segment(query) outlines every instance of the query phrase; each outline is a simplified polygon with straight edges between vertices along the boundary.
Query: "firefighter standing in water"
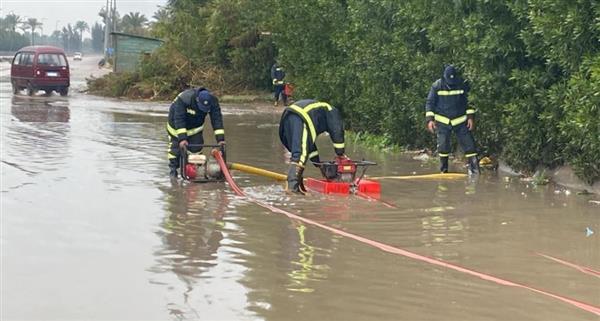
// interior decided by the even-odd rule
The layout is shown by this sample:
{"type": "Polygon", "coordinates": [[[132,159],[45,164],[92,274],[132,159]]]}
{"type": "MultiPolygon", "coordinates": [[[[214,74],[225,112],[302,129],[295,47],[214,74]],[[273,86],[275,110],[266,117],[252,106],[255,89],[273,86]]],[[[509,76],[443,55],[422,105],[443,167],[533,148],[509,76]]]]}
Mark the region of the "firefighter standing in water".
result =
{"type": "Polygon", "coordinates": [[[328,132],[333,143],[334,150],[339,161],[348,159],[345,155],[344,129],[342,119],[339,110],[326,103],[310,99],[305,99],[296,102],[292,105],[285,108],[280,121],[279,130],[279,134],[281,142],[291,153],[289,170],[287,176],[287,190],[292,192],[305,194],[306,190],[303,184],[303,173],[307,159],[314,163],[320,163],[319,154],[315,143],[318,135],[324,132],[328,132]]]}
{"type": "Polygon", "coordinates": [[[170,172],[170,177],[177,177],[177,172],[180,162],[180,149],[189,145],[189,151],[193,153],[200,152],[202,148],[194,145],[203,144],[204,142],[202,131],[206,116],[210,115],[211,124],[214,131],[215,137],[219,145],[225,144],[224,129],[222,115],[219,103],[217,97],[213,95],[205,88],[194,88],[183,91],[178,95],[170,106],[167,127],[170,140],[168,156],[170,172]]]}
{"type": "Polygon", "coordinates": [[[280,95],[284,106],[287,106],[287,96],[285,92],[285,85],[284,80],[285,76],[285,72],[276,62],[271,68],[271,74],[272,82],[274,90],[274,106],[278,106],[279,99],[280,95]]]}
{"type": "Polygon", "coordinates": [[[448,172],[448,159],[451,147],[450,139],[451,132],[455,133],[463,151],[468,160],[468,171],[470,175],[479,174],[479,169],[475,142],[471,132],[473,131],[475,126],[474,121],[475,109],[469,108],[467,96],[469,89],[463,80],[459,76],[455,67],[451,65],[445,67],[442,77],[434,82],[429,92],[426,102],[426,111],[427,129],[432,133],[437,132],[437,147],[440,160],[440,171],[444,173],[448,172]]]}

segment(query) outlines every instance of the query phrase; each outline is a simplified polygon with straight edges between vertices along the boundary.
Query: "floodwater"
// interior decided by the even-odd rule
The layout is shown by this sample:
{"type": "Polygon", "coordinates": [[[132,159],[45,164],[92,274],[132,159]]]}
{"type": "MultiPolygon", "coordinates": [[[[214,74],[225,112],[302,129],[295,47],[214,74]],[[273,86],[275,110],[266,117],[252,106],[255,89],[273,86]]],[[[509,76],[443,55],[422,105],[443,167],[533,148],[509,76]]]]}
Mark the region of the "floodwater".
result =
{"type": "MultiPolygon", "coordinates": [[[[410,257],[394,254],[272,212],[232,193],[226,184],[172,184],[167,176],[165,123],[168,104],[124,101],[94,97],[73,90],[69,97],[11,95],[6,64],[0,66],[1,177],[1,320],[462,320],[600,320],[598,314],[534,291],[501,284],[410,257]]],[[[280,183],[234,171],[234,179],[252,197],[307,218],[365,238],[584,303],[597,308],[600,304],[600,207],[593,202],[600,199],[599,195],[585,195],[553,185],[537,186],[503,174],[486,174],[475,180],[382,180],[382,199],[393,206],[352,196],[326,196],[313,193],[306,197],[285,195],[280,183]],[[563,264],[548,257],[555,257],[578,266],[563,264]]],[[[285,173],[285,152],[279,144],[277,130],[279,114],[268,107],[223,105],[229,160],[285,173]]],[[[348,155],[380,163],[368,171],[373,176],[435,173],[437,164],[413,160],[410,155],[376,153],[349,143],[348,155]]],[[[83,76],[94,70],[94,58],[74,63],[74,88],[83,87],[83,76]]],[[[333,157],[326,138],[320,142],[323,158],[333,157]]],[[[306,176],[318,176],[315,168],[308,168],[306,176]]],[[[205,137],[212,142],[212,131],[206,130],[205,137]]]]}

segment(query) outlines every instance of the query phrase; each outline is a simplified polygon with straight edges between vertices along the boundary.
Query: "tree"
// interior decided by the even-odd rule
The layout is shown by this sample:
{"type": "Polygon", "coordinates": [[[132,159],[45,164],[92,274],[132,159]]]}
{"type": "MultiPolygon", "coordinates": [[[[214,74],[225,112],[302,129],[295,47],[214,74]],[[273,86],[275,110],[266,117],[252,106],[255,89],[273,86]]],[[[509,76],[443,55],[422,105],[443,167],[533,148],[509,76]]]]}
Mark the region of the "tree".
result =
{"type": "Polygon", "coordinates": [[[3,20],[2,29],[10,31],[15,32],[17,27],[23,22],[22,18],[20,16],[13,14],[8,14],[3,20]]]}
{"type": "Polygon", "coordinates": [[[125,15],[124,15],[122,19],[121,26],[124,32],[133,34],[142,35],[145,33],[145,28],[148,22],[148,20],[145,15],[141,14],[138,12],[131,12],[125,15]]]}
{"type": "Polygon", "coordinates": [[[104,33],[105,33],[104,29],[105,27],[99,23],[96,22],[92,27],[91,29],[92,43],[92,47],[93,51],[98,52],[102,52],[104,43],[104,33]]]}
{"type": "Polygon", "coordinates": [[[89,26],[86,22],[82,21],[77,21],[73,29],[76,31],[80,31],[79,32],[80,51],[82,47],[83,49],[83,32],[89,30],[89,26]]]}
{"type": "Polygon", "coordinates": [[[24,23],[27,28],[31,29],[31,44],[33,45],[35,44],[34,39],[35,33],[35,29],[38,27],[42,27],[40,26],[44,25],[35,18],[28,18],[24,23]]]}
{"type": "Polygon", "coordinates": [[[63,27],[62,32],[63,48],[68,52],[73,50],[79,46],[79,34],[76,32],[71,24],[69,24],[65,27],[63,27]]]}
{"type": "Polygon", "coordinates": [[[21,19],[18,15],[10,14],[5,17],[0,19],[0,51],[14,51],[18,49],[28,45],[29,43],[28,37],[26,35],[19,33],[15,31],[17,27],[21,24],[21,19]]]}
{"type": "Polygon", "coordinates": [[[166,8],[158,6],[160,7],[158,7],[159,9],[153,14],[152,18],[156,21],[155,22],[163,21],[169,18],[169,12],[166,8]]]}

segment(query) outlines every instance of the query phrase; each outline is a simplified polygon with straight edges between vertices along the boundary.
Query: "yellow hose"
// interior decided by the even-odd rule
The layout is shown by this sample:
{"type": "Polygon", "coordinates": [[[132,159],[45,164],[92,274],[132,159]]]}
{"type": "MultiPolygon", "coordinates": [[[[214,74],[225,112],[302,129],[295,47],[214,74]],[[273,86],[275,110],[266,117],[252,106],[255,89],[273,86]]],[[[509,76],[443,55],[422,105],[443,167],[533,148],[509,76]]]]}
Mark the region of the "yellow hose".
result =
{"type": "Polygon", "coordinates": [[[255,167],[238,163],[230,163],[230,168],[234,170],[237,170],[248,173],[263,176],[277,180],[281,181],[285,181],[288,177],[286,175],[270,171],[255,167]]]}
{"type": "MultiPolygon", "coordinates": [[[[463,178],[467,176],[467,174],[461,173],[437,173],[435,174],[414,175],[402,176],[393,176],[371,177],[367,177],[367,179],[379,180],[380,179],[397,179],[401,180],[422,179],[458,179],[463,178]]],[[[248,173],[262,176],[280,181],[284,181],[288,178],[286,175],[239,163],[230,163],[229,166],[230,169],[237,170],[248,173]]]]}
{"type": "Polygon", "coordinates": [[[398,179],[402,180],[421,179],[458,179],[462,178],[467,177],[467,174],[461,173],[437,173],[435,174],[414,175],[402,176],[392,176],[372,177],[368,177],[368,179],[378,180],[381,179],[398,179]]]}

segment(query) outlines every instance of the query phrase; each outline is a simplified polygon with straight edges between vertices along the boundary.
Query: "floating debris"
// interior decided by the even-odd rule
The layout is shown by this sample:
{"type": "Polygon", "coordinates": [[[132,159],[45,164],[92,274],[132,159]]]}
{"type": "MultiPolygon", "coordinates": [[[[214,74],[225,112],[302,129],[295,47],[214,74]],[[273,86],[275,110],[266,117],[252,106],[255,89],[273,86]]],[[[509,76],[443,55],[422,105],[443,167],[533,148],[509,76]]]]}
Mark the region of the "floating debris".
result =
{"type": "Polygon", "coordinates": [[[426,153],[422,153],[424,154],[420,154],[416,156],[413,156],[412,159],[417,160],[424,161],[428,161],[431,157],[426,153]]]}
{"type": "Polygon", "coordinates": [[[594,234],[594,232],[590,227],[586,227],[586,237],[589,237],[594,234]]]}

